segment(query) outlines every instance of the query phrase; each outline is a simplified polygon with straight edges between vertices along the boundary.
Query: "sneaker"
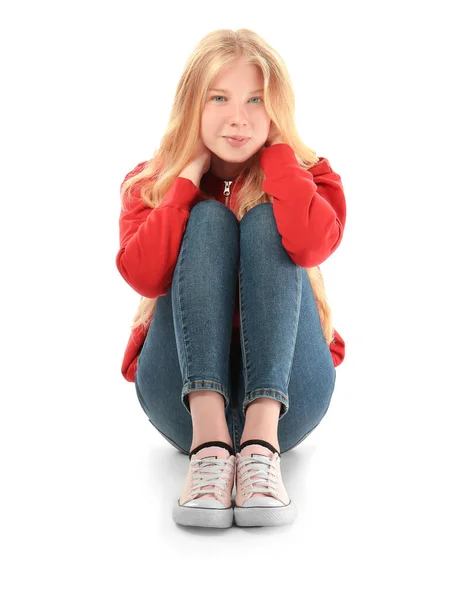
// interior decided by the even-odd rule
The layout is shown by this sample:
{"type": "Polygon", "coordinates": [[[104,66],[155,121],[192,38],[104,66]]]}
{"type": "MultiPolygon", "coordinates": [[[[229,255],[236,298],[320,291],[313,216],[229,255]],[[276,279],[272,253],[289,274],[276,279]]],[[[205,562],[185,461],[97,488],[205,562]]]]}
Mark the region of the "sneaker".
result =
{"type": "Polygon", "coordinates": [[[182,493],[173,509],[172,515],[175,522],[181,525],[204,527],[224,528],[231,527],[233,523],[233,509],[231,497],[235,473],[235,457],[233,447],[219,440],[202,444],[193,449],[189,454],[190,462],[186,482],[182,493]]]}
{"type": "Polygon", "coordinates": [[[290,499],[283,484],[280,466],[280,452],[269,443],[263,440],[255,439],[244,442],[240,447],[236,457],[236,492],[234,512],[234,519],[237,526],[275,526],[289,524],[293,522],[297,514],[296,506],[290,499]]]}

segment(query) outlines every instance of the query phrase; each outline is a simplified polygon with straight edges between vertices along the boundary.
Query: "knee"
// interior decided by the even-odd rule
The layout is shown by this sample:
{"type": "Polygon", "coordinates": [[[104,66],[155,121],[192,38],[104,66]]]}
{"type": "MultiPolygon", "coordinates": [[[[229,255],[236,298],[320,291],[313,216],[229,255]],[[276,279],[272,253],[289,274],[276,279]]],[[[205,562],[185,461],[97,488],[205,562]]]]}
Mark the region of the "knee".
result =
{"type": "Polygon", "coordinates": [[[232,222],[237,223],[236,217],[226,205],[214,199],[209,199],[198,202],[190,211],[189,223],[192,220],[197,221],[199,220],[204,221],[213,219],[230,218],[232,222]]]}
{"type": "Polygon", "coordinates": [[[224,242],[225,236],[239,239],[238,223],[234,213],[226,206],[214,199],[201,201],[191,209],[186,228],[190,230],[194,229],[203,228],[208,230],[207,234],[209,239],[215,234],[224,242]]]}
{"type": "Polygon", "coordinates": [[[243,217],[240,223],[250,221],[254,219],[267,219],[274,218],[274,214],[271,202],[262,202],[257,204],[247,211],[243,217]]]}
{"type": "Polygon", "coordinates": [[[271,202],[263,202],[252,207],[243,217],[240,222],[241,236],[244,240],[247,235],[251,241],[255,240],[257,235],[263,232],[262,237],[263,241],[269,240],[274,234],[278,240],[282,240],[278,230],[271,202]]]}

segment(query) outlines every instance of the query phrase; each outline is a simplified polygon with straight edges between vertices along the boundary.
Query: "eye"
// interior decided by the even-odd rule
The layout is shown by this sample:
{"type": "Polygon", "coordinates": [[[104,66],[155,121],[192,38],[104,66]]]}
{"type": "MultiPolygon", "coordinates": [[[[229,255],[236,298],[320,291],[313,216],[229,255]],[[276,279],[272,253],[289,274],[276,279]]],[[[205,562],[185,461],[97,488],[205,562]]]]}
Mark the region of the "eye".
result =
{"type": "MultiPolygon", "coordinates": [[[[225,98],[225,96],[215,96],[211,98],[213,99],[211,100],[215,100],[217,98],[225,98]]],[[[251,99],[259,99],[261,104],[263,101],[264,100],[260,97],[254,97],[251,99]]],[[[256,104],[258,103],[253,102],[256,104]]]]}

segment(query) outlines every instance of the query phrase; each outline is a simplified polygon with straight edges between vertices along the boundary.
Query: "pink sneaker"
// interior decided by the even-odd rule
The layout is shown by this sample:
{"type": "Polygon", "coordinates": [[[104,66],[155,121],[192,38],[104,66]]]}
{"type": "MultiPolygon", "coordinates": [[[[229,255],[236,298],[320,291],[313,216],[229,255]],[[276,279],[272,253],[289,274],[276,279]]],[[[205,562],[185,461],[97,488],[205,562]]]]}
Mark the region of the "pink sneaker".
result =
{"type": "Polygon", "coordinates": [[[175,522],[182,525],[205,527],[224,528],[231,527],[233,523],[233,510],[231,498],[235,472],[235,457],[233,448],[224,442],[217,441],[202,443],[189,453],[190,462],[186,482],[182,493],[173,509],[172,515],[175,522]]]}
{"type": "Polygon", "coordinates": [[[240,451],[236,456],[236,492],[234,512],[235,523],[239,526],[275,526],[293,523],[297,513],[296,506],[290,499],[283,484],[280,467],[280,453],[270,444],[263,440],[255,439],[244,442],[240,447],[240,451]]]}

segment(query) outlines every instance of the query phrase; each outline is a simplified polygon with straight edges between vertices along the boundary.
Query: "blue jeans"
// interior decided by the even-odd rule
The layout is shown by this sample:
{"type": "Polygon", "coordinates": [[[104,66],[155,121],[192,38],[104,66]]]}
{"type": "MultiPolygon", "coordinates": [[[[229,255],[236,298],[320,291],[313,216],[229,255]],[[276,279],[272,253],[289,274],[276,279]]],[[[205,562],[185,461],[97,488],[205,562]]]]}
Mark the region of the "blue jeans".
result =
{"type": "Polygon", "coordinates": [[[158,298],[151,324],[139,357],[135,378],[135,387],[140,404],[151,423],[168,442],[185,454],[189,453],[193,434],[192,421],[187,394],[195,390],[215,390],[224,396],[225,414],[234,450],[238,452],[245,420],[245,408],[257,397],[271,397],[282,403],[278,424],[278,442],[282,453],[294,447],[304,440],[319,423],[327,411],[335,386],[336,370],[324,336],[313,291],[305,269],[293,263],[283,246],[270,202],[257,205],[246,213],[240,222],[229,208],[216,200],[203,200],[191,210],[168,293],[158,298]],[[241,329],[240,345],[231,341],[237,284],[239,288],[241,329]]]}

